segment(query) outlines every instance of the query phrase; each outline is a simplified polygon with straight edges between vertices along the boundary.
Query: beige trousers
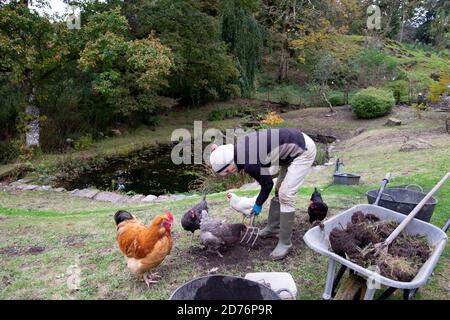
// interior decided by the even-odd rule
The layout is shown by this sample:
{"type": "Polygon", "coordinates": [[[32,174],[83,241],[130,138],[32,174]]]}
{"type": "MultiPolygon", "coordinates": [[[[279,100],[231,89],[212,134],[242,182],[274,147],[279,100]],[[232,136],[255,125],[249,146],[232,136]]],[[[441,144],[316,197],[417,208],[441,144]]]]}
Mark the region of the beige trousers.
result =
{"type": "Polygon", "coordinates": [[[314,141],[304,133],[307,151],[306,151],[295,159],[289,166],[280,166],[278,179],[275,187],[278,191],[280,204],[280,212],[291,212],[295,211],[295,196],[311,168],[315,159],[317,150],[314,141]]]}

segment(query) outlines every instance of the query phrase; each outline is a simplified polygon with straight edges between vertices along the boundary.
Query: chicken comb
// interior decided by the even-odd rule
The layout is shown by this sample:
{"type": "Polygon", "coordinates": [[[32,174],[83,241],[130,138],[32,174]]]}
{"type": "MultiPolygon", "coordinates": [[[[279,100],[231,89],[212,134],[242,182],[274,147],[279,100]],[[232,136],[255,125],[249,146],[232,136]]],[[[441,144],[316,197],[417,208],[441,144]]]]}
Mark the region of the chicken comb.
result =
{"type": "Polygon", "coordinates": [[[168,211],[167,210],[166,215],[172,222],[174,219],[174,217],[170,211],[168,211]]]}

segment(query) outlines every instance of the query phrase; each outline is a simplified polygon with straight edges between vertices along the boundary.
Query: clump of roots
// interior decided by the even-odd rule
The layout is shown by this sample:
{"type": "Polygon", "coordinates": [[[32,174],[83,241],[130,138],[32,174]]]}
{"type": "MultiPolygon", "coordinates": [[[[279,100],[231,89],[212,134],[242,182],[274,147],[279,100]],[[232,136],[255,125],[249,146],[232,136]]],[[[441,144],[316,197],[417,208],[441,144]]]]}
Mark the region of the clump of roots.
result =
{"type": "Polygon", "coordinates": [[[379,268],[380,274],[389,278],[400,281],[409,282],[414,278],[420,268],[427,261],[432,251],[423,237],[409,235],[403,232],[396,238],[390,246],[387,253],[377,254],[374,245],[383,242],[395,229],[399,223],[392,221],[381,221],[377,216],[370,214],[365,215],[361,212],[357,212],[352,215],[351,222],[346,227],[336,228],[331,231],[329,238],[332,250],[337,254],[342,256],[351,261],[366,268],[375,265],[379,268]]]}

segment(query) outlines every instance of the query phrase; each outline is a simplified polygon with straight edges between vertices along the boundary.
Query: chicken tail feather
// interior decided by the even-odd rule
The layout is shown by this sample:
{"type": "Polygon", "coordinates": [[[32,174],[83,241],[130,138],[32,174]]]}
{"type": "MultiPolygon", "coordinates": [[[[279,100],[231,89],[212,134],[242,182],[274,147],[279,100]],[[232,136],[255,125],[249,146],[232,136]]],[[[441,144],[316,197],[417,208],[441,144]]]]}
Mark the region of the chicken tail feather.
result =
{"type": "Polygon", "coordinates": [[[115,213],[114,218],[116,225],[118,225],[122,222],[126,220],[130,220],[134,219],[132,215],[129,212],[120,210],[115,213]]]}

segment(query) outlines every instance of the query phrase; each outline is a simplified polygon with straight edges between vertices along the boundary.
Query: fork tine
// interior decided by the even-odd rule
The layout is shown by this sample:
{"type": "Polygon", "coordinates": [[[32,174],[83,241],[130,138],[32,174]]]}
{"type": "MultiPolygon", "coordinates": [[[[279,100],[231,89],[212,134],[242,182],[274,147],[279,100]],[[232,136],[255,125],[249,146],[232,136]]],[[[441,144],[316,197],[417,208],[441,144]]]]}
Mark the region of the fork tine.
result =
{"type": "Polygon", "coordinates": [[[251,247],[253,247],[257,240],[259,236],[259,231],[260,231],[258,227],[256,231],[257,231],[257,232],[254,240],[251,245],[251,247]]]}
{"type": "Polygon", "coordinates": [[[247,233],[248,235],[249,228],[247,228],[245,232],[243,237],[242,238],[240,242],[241,243],[245,240],[247,233]]]}
{"type": "Polygon", "coordinates": [[[247,245],[251,240],[253,236],[255,230],[252,226],[251,231],[251,233],[247,241],[246,240],[247,245]]]}

